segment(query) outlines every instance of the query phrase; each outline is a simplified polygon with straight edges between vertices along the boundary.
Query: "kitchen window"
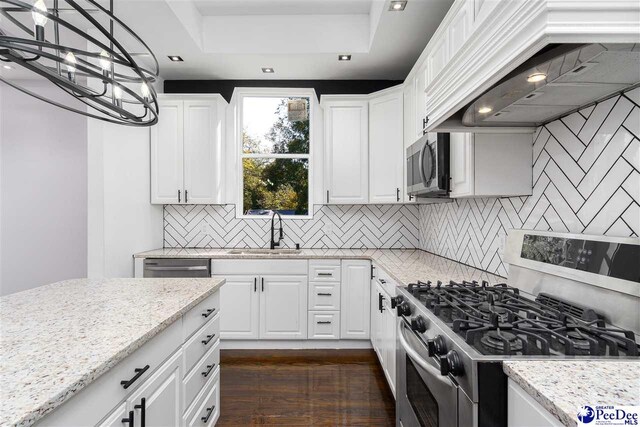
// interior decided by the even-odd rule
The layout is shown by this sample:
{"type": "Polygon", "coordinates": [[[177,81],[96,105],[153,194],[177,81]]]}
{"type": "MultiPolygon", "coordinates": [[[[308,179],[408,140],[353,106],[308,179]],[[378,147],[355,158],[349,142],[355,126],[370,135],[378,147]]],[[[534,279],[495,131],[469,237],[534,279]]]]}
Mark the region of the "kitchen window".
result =
{"type": "Polygon", "coordinates": [[[299,218],[310,218],[310,184],[311,146],[312,136],[311,127],[313,112],[312,91],[289,92],[281,90],[277,92],[269,91],[239,95],[239,102],[240,189],[238,213],[241,217],[265,217],[277,212],[284,216],[299,218]]]}

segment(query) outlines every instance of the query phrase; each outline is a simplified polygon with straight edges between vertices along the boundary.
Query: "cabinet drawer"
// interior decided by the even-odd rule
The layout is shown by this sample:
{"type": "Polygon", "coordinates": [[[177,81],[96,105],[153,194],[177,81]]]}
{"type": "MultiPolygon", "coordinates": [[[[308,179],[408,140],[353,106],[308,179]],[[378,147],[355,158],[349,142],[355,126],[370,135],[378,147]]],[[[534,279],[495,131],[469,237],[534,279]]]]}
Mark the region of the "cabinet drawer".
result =
{"type": "Polygon", "coordinates": [[[217,291],[205,299],[183,316],[183,340],[185,341],[195,332],[220,312],[220,292],[217,291]]]}
{"type": "Polygon", "coordinates": [[[340,260],[309,260],[309,280],[319,282],[340,282],[340,260]]]}
{"type": "Polygon", "coordinates": [[[340,335],[340,315],[339,311],[310,311],[308,315],[308,339],[339,339],[340,335]]]}
{"type": "Polygon", "coordinates": [[[309,296],[309,310],[340,310],[340,287],[339,283],[310,283],[309,296]]]}
{"type": "Polygon", "coordinates": [[[390,275],[384,270],[375,264],[376,278],[381,287],[393,298],[396,294],[396,288],[398,285],[394,279],[390,277],[390,275]]]}
{"type": "Polygon", "coordinates": [[[206,324],[193,335],[184,346],[184,372],[188,373],[192,368],[202,357],[206,352],[218,343],[220,336],[220,315],[217,315],[206,324]]]}
{"type": "Polygon", "coordinates": [[[201,358],[192,371],[185,376],[183,383],[183,394],[184,408],[189,408],[192,404],[193,401],[211,377],[217,376],[219,370],[220,354],[219,341],[217,341],[213,347],[201,358]]]}
{"type": "Polygon", "coordinates": [[[216,372],[216,376],[210,380],[210,382],[206,384],[203,395],[193,408],[185,415],[185,425],[188,427],[209,427],[215,425],[220,414],[219,374],[216,372]]]}

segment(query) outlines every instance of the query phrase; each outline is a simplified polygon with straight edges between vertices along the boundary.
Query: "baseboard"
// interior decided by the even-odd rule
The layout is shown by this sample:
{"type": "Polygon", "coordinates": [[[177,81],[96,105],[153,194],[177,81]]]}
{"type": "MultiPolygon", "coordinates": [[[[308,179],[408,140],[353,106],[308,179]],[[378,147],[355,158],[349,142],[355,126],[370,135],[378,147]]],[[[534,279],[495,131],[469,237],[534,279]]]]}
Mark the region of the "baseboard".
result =
{"type": "Polygon", "coordinates": [[[224,350],[227,349],[368,349],[372,348],[370,340],[279,340],[229,340],[222,339],[220,343],[220,348],[224,350]]]}

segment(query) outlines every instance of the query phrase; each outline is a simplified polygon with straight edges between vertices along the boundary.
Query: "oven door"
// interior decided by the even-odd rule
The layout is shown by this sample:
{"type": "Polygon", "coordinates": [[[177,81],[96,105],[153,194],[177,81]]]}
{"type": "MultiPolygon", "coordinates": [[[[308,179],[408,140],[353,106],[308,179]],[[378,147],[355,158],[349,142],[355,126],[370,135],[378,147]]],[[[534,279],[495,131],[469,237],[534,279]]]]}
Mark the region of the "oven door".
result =
{"type": "Polygon", "coordinates": [[[428,357],[426,348],[423,342],[407,325],[405,320],[398,322],[397,345],[397,406],[396,425],[406,427],[458,427],[458,386],[453,380],[440,374],[439,366],[433,358],[428,357]]]}

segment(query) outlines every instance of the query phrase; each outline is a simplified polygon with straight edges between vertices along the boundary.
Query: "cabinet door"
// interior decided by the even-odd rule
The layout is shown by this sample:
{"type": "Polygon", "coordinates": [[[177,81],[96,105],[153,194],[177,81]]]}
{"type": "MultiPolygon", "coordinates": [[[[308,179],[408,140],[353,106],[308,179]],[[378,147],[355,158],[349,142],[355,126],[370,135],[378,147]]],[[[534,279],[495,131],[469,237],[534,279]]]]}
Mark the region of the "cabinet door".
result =
{"type": "Polygon", "coordinates": [[[381,315],[382,319],[381,321],[383,325],[382,327],[383,333],[384,362],[383,363],[384,371],[393,394],[395,395],[396,363],[396,326],[397,318],[395,310],[391,308],[391,303],[390,298],[387,294],[383,293],[384,297],[385,297],[383,311],[381,315]]]}
{"type": "Polygon", "coordinates": [[[439,35],[439,39],[435,40],[432,48],[427,58],[428,70],[428,80],[427,84],[429,84],[436,79],[447,63],[449,59],[449,38],[447,32],[444,32],[439,35]]]}
{"type": "Polygon", "coordinates": [[[342,260],[341,307],[341,339],[369,339],[370,335],[370,294],[371,264],[369,261],[357,260],[342,260]]]}
{"type": "Polygon", "coordinates": [[[326,147],[325,170],[325,203],[351,204],[363,204],[368,202],[368,103],[364,101],[344,102],[330,102],[325,109],[325,143],[326,147]]]}
{"type": "Polygon", "coordinates": [[[220,307],[227,307],[221,311],[220,327],[222,339],[257,339],[259,336],[259,316],[260,312],[259,299],[258,276],[225,276],[226,281],[225,285],[220,288],[220,307]]]}
{"type": "Polygon", "coordinates": [[[260,278],[260,339],[307,339],[307,291],[308,285],[307,276],[287,275],[265,275],[260,278]]]}
{"type": "Polygon", "coordinates": [[[383,291],[377,281],[373,282],[371,297],[370,314],[371,321],[370,326],[370,334],[372,345],[378,356],[381,365],[384,366],[385,355],[382,342],[383,336],[383,315],[380,309],[380,297],[384,295],[383,291]]]}
{"type": "Polygon", "coordinates": [[[182,413],[180,399],[182,351],[178,351],[168,360],[132,394],[128,401],[129,407],[134,409],[135,419],[134,426],[151,427],[172,425],[175,426],[180,425],[182,413]],[[142,422],[143,412],[145,420],[144,425],[142,422]]]}
{"type": "Polygon", "coordinates": [[[151,128],[151,204],[172,204],[184,201],[183,186],[183,101],[179,100],[159,99],[159,106],[162,112],[157,124],[151,128]]]}
{"type": "Polygon", "coordinates": [[[414,142],[423,136],[424,130],[428,125],[427,116],[427,95],[426,91],[427,87],[430,82],[430,75],[429,62],[427,58],[417,72],[415,82],[415,107],[414,111],[415,117],[415,137],[414,142]]]}
{"type": "Polygon", "coordinates": [[[224,120],[224,109],[219,109],[217,100],[185,100],[184,105],[184,180],[185,202],[192,204],[212,204],[221,203],[222,171],[222,127],[224,120]]]}
{"type": "Polygon", "coordinates": [[[460,197],[473,195],[474,189],[474,164],[473,135],[468,133],[450,133],[450,149],[451,197],[460,197]]]}
{"type": "MultiPolygon", "coordinates": [[[[123,419],[128,418],[129,414],[128,411],[127,402],[124,402],[121,404],[100,423],[97,424],[97,427],[122,427],[126,425],[122,421],[123,419]]],[[[134,419],[135,421],[135,414],[134,419]]],[[[77,421],[81,422],[80,420],[77,421]]]]}
{"type": "Polygon", "coordinates": [[[403,125],[403,94],[399,90],[395,93],[372,99],[369,104],[369,203],[402,203],[404,190],[403,186],[404,156],[403,125]]]}

